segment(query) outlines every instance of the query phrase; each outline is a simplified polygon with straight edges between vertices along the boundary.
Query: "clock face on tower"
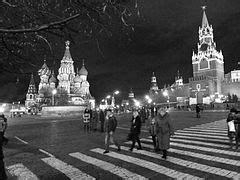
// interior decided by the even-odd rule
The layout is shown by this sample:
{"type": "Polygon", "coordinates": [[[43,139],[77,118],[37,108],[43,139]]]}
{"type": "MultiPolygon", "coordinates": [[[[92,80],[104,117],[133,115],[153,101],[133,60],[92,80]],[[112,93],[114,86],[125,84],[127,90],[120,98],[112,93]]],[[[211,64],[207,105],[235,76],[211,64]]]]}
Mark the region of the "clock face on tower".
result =
{"type": "Polygon", "coordinates": [[[206,51],[208,47],[208,44],[203,43],[200,48],[201,51],[206,51]]]}

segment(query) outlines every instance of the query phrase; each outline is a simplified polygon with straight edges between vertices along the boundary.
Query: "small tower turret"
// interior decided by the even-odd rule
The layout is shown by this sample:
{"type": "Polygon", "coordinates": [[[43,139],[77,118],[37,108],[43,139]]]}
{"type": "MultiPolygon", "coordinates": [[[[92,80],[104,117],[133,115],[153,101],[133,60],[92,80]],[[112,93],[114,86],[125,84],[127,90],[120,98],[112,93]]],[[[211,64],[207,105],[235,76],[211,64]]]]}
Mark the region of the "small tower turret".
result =
{"type": "Polygon", "coordinates": [[[33,74],[31,74],[31,77],[28,89],[26,96],[25,107],[28,108],[36,103],[36,97],[37,93],[35,84],[33,74]]]}

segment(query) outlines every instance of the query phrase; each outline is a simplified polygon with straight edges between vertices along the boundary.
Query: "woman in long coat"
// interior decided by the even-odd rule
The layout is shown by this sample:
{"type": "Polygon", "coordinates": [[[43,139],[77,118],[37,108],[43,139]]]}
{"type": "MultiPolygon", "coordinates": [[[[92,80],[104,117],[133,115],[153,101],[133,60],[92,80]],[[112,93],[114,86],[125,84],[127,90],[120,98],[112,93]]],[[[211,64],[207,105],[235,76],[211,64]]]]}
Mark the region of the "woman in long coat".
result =
{"type": "Polygon", "coordinates": [[[158,144],[159,148],[163,151],[163,155],[162,158],[166,159],[167,155],[167,151],[170,147],[170,136],[174,134],[173,126],[171,120],[170,115],[164,110],[166,109],[160,108],[156,117],[155,118],[156,124],[155,122],[156,128],[156,129],[158,144]]]}
{"type": "Polygon", "coordinates": [[[138,144],[138,148],[136,149],[140,150],[142,149],[141,144],[139,137],[141,130],[141,119],[137,110],[134,110],[133,113],[133,115],[131,123],[131,130],[130,130],[132,135],[131,140],[132,140],[132,144],[130,149],[128,150],[132,151],[135,146],[136,141],[138,144]]]}

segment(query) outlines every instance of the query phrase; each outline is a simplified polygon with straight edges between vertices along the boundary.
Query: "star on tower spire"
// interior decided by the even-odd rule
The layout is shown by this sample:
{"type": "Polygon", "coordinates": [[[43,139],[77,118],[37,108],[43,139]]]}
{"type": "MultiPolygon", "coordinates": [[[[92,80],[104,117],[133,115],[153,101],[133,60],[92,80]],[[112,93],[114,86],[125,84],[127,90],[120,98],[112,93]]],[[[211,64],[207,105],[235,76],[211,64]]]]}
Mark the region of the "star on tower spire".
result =
{"type": "Polygon", "coordinates": [[[206,12],[206,7],[208,6],[202,6],[203,13],[202,24],[202,28],[209,26],[208,21],[206,14],[205,10],[206,12]]]}

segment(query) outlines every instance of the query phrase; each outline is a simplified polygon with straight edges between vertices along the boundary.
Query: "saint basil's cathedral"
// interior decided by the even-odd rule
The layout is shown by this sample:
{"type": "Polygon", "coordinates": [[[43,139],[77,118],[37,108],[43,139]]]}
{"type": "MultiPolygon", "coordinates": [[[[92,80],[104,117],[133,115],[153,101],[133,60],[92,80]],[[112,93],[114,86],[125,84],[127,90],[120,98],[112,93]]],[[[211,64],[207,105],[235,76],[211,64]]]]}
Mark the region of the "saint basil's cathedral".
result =
{"type": "MultiPolygon", "coordinates": [[[[64,55],[61,61],[60,69],[59,67],[58,72],[57,79],[55,76],[54,71],[51,71],[44,60],[44,64],[42,66],[38,71],[38,74],[40,78],[40,82],[38,86],[38,92],[36,89],[33,76],[32,74],[27,94],[26,95],[25,108],[29,108],[34,105],[39,103],[44,105],[44,101],[48,96],[49,101],[52,101],[52,96],[54,96],[53,92],[54,92],[55,88],[57,93],[55,96],[60,95],[63,93],[68,96],[67,97],[68,104],[73,105],[90,105],[92,108],[95,107],[95,99],[91,95],[89,89],[90,86],[87,80],[88,73],[83,60],[82,68],[75,73],[74,62],[71,56],[69,48],[70,42],[66,40],[66,46],[64,55]]],[[[58,102],[55,101],[54,105],[58,105],[58,102]]]]}
{"type": "Polygon", "coordinates": [[[188,83],[183,83],[183,78],[179,75],[175,78],[175,82],[170,86],[166,86],[162,89],[158,89],[156,77],[153,72],[151,80],[151,86],[149,92],[150,96],[154,99],[160,99],[164,100],[164,95],[167,96],[168,102],[176,102],[183,105],[186,104],[199,104],[197,103],[209,104],[214,102],[219,103],[224,102],[229,94],[232,95],[236,95],[240,98],[240,70],[235,70],[228,73],[224,75],[224,60],[222,51],[217,49],[216,43],[214,42],[213,33],[213,27],[209,24],[205,10],[207,9],[204,5],[202,8],[203,10],[202,23],[198,31],[199,37],[199,41],[197,45],[197,50],[196,54],[193,50],[192,59],[193,77],[190,77],[188,83]]]}

